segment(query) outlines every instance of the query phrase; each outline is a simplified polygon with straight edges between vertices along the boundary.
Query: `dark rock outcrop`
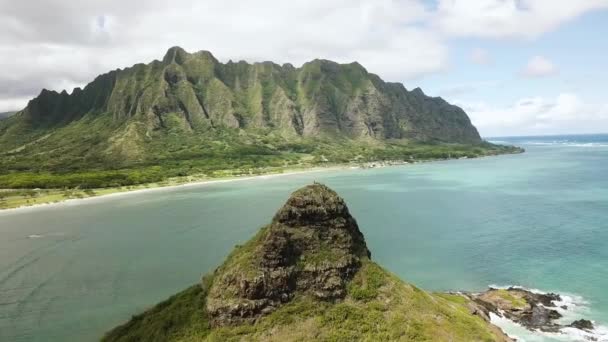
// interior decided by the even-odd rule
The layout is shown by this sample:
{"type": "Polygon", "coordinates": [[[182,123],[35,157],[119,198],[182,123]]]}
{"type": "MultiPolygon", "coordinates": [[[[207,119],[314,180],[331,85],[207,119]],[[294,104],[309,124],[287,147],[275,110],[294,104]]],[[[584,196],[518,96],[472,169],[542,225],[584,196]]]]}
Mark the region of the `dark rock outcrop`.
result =
{"type": "Polygon", "coordinates": [[[528,328],[534,330],[540,330],[548,332],[555,332],[559,330],[561,326],[553,321],[560,318],[561,314],[556,310],[554,302],[561,299],[558,295],[550,293],[548,294],[540,294],[518,288],[511,288],[507,289],[490,289],[483,293],[474,296],[474,301],[484,307],[488,312],[492,312],[500,316],[503,316],[528,328]]]}
{"type": "MultiPolygon", "coordinates": [[[[507,289],[497,289],[491,288],[483,293],[475,294],[463,294],[467,297],[472,300],[474,304],[470,305],[470,312],[488,320],[490,312],[506,318],[523,326],[530,330],[539,330],[545,332],[558,332],[567,326],[557,323],[558,319],[562,318],[562,314],[558,311],[555,303],[562,300],[559,294],[551,293],[538,293],[516,287],[511,287],[507,289]]],[[[584,319],[580,319],[570,324],[569,327],[573,327],[581,330],[590,331],[594,329],[592,322],[584,319]]],[[[568,308],[561,305],[561,309],[565,310],[568,308]]]]}
{"type": "Polygon", "coordinates": [[[213,284],[209,291],[206,305],[213,325],[220,326],[254,321],[260,317],[273,311],[293,298],[296,293],[306,294],[318,299],[331,301],[343,298],[346,294],[346,284],[359,269],[363,258],[370,258],[370,253],[355,220],[350,214],[343,199],[326,186],[316,183],[294,192],[281,209],[276,214],[271,224],[266,227],[248,244],[239,248],[232,254],[224,265],[215,271],[213,284]]]}
{"type": "Polygon", "coordinates": [[[570,324],[570,326],[578,329],[583,330],[589,331],[594,329],[594,327],[593,323],[589,320],[583,319],[579,319],[570,324]]]}

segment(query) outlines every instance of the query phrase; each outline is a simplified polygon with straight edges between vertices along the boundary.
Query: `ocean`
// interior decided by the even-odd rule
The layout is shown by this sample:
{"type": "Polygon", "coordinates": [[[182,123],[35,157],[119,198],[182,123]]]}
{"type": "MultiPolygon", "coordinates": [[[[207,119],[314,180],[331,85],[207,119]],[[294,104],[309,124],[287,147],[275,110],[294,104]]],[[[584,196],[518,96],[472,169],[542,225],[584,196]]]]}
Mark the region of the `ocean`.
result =
{"type": "MultiPolygon", "coordinates": [[[[527,153],[475,159],[445,161],[371,169],[325,171],[159,190],[13,211],[0,212],[0,341],[95,341],[107,330],[174,293],[198,281],[202,275],[218,266],[235,245],[245,241],[268,221],[293,190],[314,181],[326,183],[344,197],[365,236],[374,260],[403,279],[431,291],[465,290],[480,291],[490,286],[518,286],[561,294],[569,307],[564,319],[585,318],[593,320],[598,328],[595,337],[608,342],[608,217],[608,135],[568,136],[489,138],[493,142],[523,146],[527,153]]],[[[526,341],[571,341],[585,338],[575,331],[560,335],[532,333],[503,321],[506,331],[526,341]]]]}

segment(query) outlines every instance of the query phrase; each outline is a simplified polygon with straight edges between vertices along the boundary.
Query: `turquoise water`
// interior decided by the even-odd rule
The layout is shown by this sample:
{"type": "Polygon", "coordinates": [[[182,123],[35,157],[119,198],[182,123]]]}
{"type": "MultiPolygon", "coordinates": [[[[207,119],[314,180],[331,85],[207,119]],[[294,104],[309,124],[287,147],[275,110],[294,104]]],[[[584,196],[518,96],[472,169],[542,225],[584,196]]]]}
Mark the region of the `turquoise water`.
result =
{"type": "MultiPolygon", "coordinates": [[[[516,285],[568,294],[578,305],[577,312],[602,324],[608,322],[608,135],[540,138],[500,138],[527,148],[528,153],[471,160],[460,160],[365,170],[329,171],[172,189],[102,198],[67,204],[0,213],[0,341],[93,341],[108,329],[158,301],[198,281],[201,275],[217,266],[235,245],[248,239],[262,225],[267,222],[292,191],[315,180],[328,184],[344,197],[365,235],[374,259],[404,279],[429,290],[482,290],[489,285],[516,285]]],[[[545,337],[525,335],[531,341],[545,337]]],[[[524,334],[513,327],[518,336],[524,334]]]]}

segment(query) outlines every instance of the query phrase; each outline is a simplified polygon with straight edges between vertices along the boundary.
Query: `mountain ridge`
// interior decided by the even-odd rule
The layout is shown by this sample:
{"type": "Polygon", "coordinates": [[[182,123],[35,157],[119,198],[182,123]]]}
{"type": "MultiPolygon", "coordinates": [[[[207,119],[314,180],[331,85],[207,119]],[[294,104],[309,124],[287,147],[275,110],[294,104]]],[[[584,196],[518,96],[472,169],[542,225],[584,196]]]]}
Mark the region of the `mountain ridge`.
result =
{"type": "Polygon", "coordinates": [[[242,175],[294,167],[300,168],[337,163],[358,163],[376,161],[409,161],[471,157],[517,152],[521,150],[484,142],[464,111],[440,98],[428,97],[419,87],[409,91],[400,83],[385,82],[356,62],[343,64],[317,59],[296,67],[290,64],[233,62],[221,63],[208,51],[189,53],[177,46],[168,50],[163,59],[114,70],[98,76],[90,83],[69,93],[44,90],[20,112],[0,122],[0,188],[16,189],[29,188],[106,188],[164,181],[170,178],[195,176],[208,177],[242,175]]]}
{"type": "Polygon", "coordinates": [[[161,61],[155,60],[147,64],[140,63],[124,69],[117,69],[101,75],[83,88],[75,88],[72,93],[43,90],[21,113],[32,120],[33,125],[62,125],[78,119],[90,112],[111,112],[115,121],[142,115],[150,130],[165,126],[166,113],[180,113],[179,118],[189,129],[204,129],[216,126],[245,129],[266,128],[278,129],[283,133],[304,136],[342,134],[350,138],[405,139],[469,143],[481,143],[479,135],[462,110],[437,97],[428,97],[418,87],[410,92],[400,83],[385,82],[356,62],[341,64],[322,59],[315,59],[297,68],[290,64],[281,65],[268,61],[249,64],[245,61],[221,63],[208,51],[189,53],[178,47],[171,47],[161,61]],[[452,120],[462,126],[443,129],[452,120]]]}

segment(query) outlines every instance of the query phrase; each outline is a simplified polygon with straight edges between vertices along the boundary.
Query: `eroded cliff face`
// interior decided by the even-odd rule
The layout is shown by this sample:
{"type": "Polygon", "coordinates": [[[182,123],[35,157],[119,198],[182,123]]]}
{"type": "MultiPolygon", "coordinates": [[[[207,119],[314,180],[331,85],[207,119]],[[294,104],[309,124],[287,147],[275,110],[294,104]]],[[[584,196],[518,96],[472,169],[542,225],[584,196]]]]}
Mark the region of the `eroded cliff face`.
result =
{"type": "Polygon", "coordinates": [[[207,298],[207,307],[213,326],[219,326],[257,320],[260,316],[268,314],[293,299],[296,294],[306,294],[321,300],[334,300],[346,297],[346,284],[360,268],[362,259],[369,259],[370,253],[355,220],[350,214],[343,200],[332,190],[321,184],[314,184],[294,192],[285,204],[276,214],[271,224],[267,226],[248,244],[237,249],[214,274],[214,281],[207,298]]]}
{"type": "Polygon", "coordinates": [[[465,143],[481,143],[478,133],[463,110],[439,98],[427,97],[419,88],[409,91],[401,84],[385,82],[357,63],[341,64],[325,60],[314,60],[297,69],[289,64],[232,62],[220,63],[207,50],[191,54],[178,47],[172,47],[161,60],[113,71],[98,77],[83,89],[75,89],[72,94],[44,90],[37,98],[33,99],[22,113],[23,119],[33,127],[54,127],[67,124],[88,114],[111,115],[114,121],[127,124],[136,121],[144,124],[148,132],[165,129],[176,121],[188,131],[201,133],[219,127],[238,128],[246,130],[271,129],[285,136],[326,137],[340,136],[355,139],[406,139],[418,141],[465,143]]]}

